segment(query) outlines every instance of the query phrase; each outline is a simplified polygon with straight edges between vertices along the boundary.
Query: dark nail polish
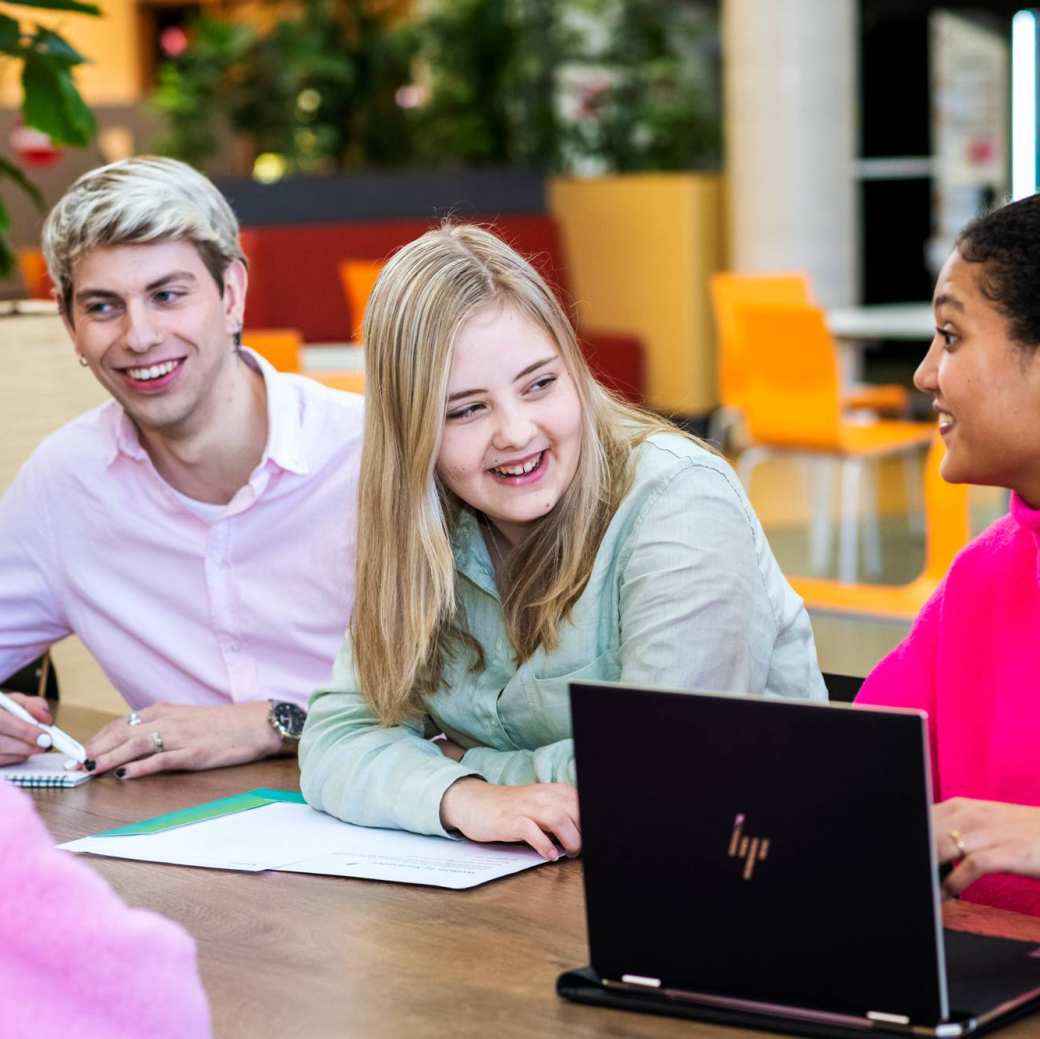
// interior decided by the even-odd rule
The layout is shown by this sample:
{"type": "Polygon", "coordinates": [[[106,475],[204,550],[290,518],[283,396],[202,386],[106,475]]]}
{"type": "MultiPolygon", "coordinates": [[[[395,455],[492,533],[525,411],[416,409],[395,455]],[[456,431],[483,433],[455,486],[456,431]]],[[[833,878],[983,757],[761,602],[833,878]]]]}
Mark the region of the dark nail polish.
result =
{"type": "Polygon", "coordinates": [[[89,772],[93,772],[96,768],[96,762],[92,759],[87,758],[84,763],[84,768],[89,772]]]}
{"type": "Polygon", "coordinates": [[[125,767],[120,767],[115,770],[115,777],[121,779],[125,778],[127,771],[125,767]]]}

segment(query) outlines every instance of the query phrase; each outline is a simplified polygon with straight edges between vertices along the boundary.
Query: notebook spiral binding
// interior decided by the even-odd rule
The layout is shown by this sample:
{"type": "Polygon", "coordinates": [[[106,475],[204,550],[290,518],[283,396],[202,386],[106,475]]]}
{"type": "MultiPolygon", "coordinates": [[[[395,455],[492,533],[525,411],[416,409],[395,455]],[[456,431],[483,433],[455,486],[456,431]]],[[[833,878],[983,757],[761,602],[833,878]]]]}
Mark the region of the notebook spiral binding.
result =
{"type": "Polygon", "coordinates": [[[3,777],[9,782],[22,788],[67,788],[77,785],[64,775],[20,775],[18,776],[7,776],[3,777]]]}

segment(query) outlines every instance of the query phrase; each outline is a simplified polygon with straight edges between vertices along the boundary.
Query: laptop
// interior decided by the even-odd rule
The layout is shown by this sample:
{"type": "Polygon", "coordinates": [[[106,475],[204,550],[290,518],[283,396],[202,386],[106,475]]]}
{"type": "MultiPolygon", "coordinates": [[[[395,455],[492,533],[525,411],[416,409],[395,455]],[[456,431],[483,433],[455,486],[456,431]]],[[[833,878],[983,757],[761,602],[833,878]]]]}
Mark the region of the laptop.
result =
{"type": "Polygon", "coordinates": [[[809,1035],[862,1036],[864,1032],[910,1034],[950,1039],[979,1033],[1040,1007],[1040,945],[944,930],[930,812],[931,796],[926,719],[924,713],[792,700],[638,689],[614,683],[582,682],[570,686],[582,832],[590,966],[561,974],[556,991],[566,998],[588,1003],[809,1035]]]}

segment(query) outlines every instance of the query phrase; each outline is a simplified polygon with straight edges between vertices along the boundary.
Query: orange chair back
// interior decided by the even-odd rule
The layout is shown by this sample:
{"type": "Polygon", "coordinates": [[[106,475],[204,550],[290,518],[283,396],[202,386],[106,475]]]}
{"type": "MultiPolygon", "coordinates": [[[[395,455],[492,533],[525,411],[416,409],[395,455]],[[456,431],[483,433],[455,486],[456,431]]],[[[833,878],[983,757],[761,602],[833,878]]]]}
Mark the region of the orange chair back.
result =
{"type": "Polygon", "coordinates": [[[924,480],[924,503],[926,522],[925,560],[921,576],[936,584],[944,577],[958,552],[969,542],[971,536],[970,487],[966,484],[950,484],[942,478],[940,470],[945,454],[945,446],[940,436],[936,433],[926,458],[924,480]]]}
{"type": "Polygon", "coordinates": [[[365,379],[365,374],[362,369],[354,370],[332,371],[325,372],[311,371],[304,374],[328,387],[345,392],[364,395],[365,379]]]}
{"type": "Polygon", "coordinates": [[[292,372],[300,372],[301,366],[302,336],[294,329],[254,329],[244,331],[242,338],[243,344],[253,349],[267,360],[279,371],[292,372]]]}
{"type": "Polygon", "coordinates": [[[48,273],[42,250],[35,248],[23,248],[18,250],[17,255],[18,267],[28,295],[32,299],[53,300],[53,285],[48,273]]]}
{"type": "Polygon", "coordinates": [[[354,342],[360,341],[362,323],[369,296],[384,266],[383,261],[373,260],[346,259],[339,262],[338,269],[341,284],[347,301],[348,313],[354,342]]]}
{"type": "Polygon", "coordinates": [[[778,274],[741,274],[729,272],[719,272],[710,277],[710,290],[717,334],[719,397],[723,406],[742,407],[746,385],[745,335],[739,317],[739,307],[748,304],[807,304],[811,302],[808,277],[800,273],[778,274]]]}
{"type": "Polygon", "coordinates": [[[747,385],[743,407],[751,441],[765,445],[814,450],[836,450],[840,449],[841,411],[840,381],[837,354],[822,309],[806,304],[749,304],[738,307],[738,319],[746,336],[745,355],[747,385]]]}

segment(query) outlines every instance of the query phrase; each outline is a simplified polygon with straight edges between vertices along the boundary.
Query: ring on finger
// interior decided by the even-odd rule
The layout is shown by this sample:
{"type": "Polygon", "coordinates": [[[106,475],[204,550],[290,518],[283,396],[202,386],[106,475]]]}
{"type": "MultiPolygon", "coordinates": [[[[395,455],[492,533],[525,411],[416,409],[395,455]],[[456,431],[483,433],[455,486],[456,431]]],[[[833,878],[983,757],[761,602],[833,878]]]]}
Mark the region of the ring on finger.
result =
{"type": "Polygon", "coordinates": [[[164,750],[164,742],[161,735],[158,731],[154,731],[150,734],[155,753],[162,753],[164,750]]]}
{"type": "Polygon", "coordinates": [[[130,726],[136,726],[142,724],[142,719],[140,715],[137,711],[131,711],[127,717],[127,724],[130,726]]]}
{"type": "Polygon", "coordinates": [[[964,858],[968,855],[968,850],[964,842],[963,836],[958,829],[952,829],[947,832],[957,849],[959,860],[964,858]]]}

